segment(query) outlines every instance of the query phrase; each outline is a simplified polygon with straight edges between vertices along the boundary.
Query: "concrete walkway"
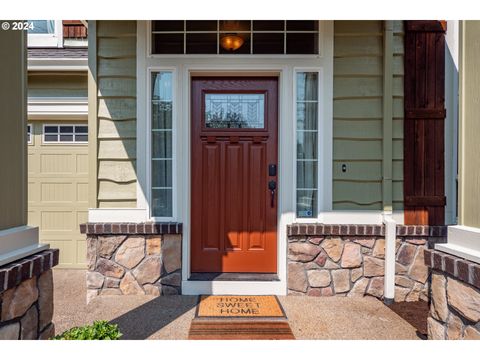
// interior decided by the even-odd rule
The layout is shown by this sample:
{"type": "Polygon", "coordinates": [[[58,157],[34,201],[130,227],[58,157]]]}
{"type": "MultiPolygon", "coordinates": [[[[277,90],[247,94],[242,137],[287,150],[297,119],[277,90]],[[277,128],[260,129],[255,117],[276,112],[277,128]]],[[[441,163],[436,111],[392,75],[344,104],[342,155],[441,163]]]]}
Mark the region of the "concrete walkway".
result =
{"type": "MultiPolygon", "coordinates": [[[[195,312],[196,296],[170,296],[164,297],[142,296],[104,296],[96,298],[86,305],[85,271],[54,269],[55,301],[54,321],[57,334],[72,327],[89,324],[96,320],[109,320],[119,325],[120,331],[124,334],[123,339],[187,339],[188,331],[195,312]]],[[[369,297],[360,299],[341,298],[337,297],[327,298],[284,296],[279,298],[284,308],[296,339],[418,339],[415,328],[377,300],[369,297]]]]}

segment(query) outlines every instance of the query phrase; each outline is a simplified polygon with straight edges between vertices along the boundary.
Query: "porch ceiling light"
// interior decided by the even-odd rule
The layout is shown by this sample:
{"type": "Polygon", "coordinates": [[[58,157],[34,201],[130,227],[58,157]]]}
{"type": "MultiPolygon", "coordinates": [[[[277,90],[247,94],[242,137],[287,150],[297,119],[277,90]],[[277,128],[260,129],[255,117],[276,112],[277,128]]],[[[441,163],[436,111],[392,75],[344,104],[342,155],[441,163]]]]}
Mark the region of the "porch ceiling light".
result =
{"type": "Polygon", "coordinates": [[[229,33],[220,38],[220,45],[226,50],[230,51],[234,51],[238,49],[243,45],[244,41],[244,39],[240,36],[234,33],[229,33]]]}

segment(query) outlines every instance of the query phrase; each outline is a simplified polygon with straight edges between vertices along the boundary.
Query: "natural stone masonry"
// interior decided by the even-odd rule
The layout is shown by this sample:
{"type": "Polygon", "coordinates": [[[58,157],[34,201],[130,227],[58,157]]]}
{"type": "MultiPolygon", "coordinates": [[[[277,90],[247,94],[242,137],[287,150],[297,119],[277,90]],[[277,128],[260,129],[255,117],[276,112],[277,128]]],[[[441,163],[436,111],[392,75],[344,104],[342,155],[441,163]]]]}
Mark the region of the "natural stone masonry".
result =
{"type": "Polygon", "coordinates": [[[424,263],[432,269],[431,298],[431,303],[428,321],[428,337],[435,340],[446,339],[454,340],[465,339],[473,339],[480,340],[480,264],[475,263],[458,257],[435,250],[425,250],[424,263]]]}
{"type": "MultiPolygon", "coordinates": [[[[385,260],[385,228],[379,225],[342,225],[320,224],[292,224],[287,228],[288,240],[288,294],[316,296],[344,296],[353,297],[372,296],[383,299],[385,260]]],[[[422,226],[397,226],[396,255],[395,301],[409,301],[428,300],[429,278],[429,271],[424,262],[424,250],[435,243],[445,242],[446,231],[445,227],[422,226]]]]}
{"type": "Polygon", "coordinates": [[[12,340],[23,339],[30,340],[51,338],[54,334],[54,326],[52,322],[53,312],[53,283],[52,268],[58,264],[59,254],[58,249],[50,249],[9,264],[0,268],[0,340],[12,340]]]}
{"type": "Polygon", "coordinates": [[[81,231],[87,234],[87,259],[88,267],[86,276],[87,288],[87,302],[97,295],[137,295],[142,294],[160,296],[181,294],[181,224],[174,223],[162,224],[89,224],[81,225],[81,231]],[[125,233],[120,232],[125,229],[125,233]]]}

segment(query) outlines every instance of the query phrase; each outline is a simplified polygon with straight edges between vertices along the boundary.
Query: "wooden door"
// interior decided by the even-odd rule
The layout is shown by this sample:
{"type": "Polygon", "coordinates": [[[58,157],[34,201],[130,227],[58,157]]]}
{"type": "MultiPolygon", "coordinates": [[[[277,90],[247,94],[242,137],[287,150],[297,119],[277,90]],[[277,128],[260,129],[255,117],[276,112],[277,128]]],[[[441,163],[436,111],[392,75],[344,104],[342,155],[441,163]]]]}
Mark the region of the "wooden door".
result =
{"type": "Polygon", "coordinates": [[[277,273],[277,193],[278,189],[277,170],[278,78],[205,78],[193,77],[191,83],[191,130],[191,272],[251,272],[277,273]]]}

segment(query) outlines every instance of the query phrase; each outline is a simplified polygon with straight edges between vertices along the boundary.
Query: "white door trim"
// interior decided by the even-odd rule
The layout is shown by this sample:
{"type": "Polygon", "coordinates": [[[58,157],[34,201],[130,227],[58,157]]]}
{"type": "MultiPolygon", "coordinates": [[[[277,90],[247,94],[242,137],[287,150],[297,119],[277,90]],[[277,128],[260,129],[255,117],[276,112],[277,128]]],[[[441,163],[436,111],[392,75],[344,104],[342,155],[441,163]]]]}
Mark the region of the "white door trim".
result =
{"type": "Polygon", "coordinates": [[[286,224],[282,221],[283,215],[288,212],[288,200],[292,183],[288,183],[287,177],[293,170],[289,165],[291,161],[284,161],[286,150],[293,146],[292,129],[288,129],[292,124],[288,120],[286,108],[293,106],[289,90],[287,78],[291,78],[293,73],[291,68],[282,65],[252,66],[240,64],[232,65],[200,65],[186,64],[181,72],[183,86],[177,87],[184,89],[182,105],[183,116],[181,117],[179,138],[186,139],[181,145],[182,149],[177,149],[177,154],[183,154],[183,158],[177,162],[181,164],[188,164],[188,166],[180,165],[183,193],[181,218],[183,219],[182,260],[182,294],[253,294],[257,295],[268,294],[274,294],[285,295],[287,290],[286,279],[287,240],[286,235],[286,224]],[[190,81],[192,73],[198,74],[204,71],[211,73],[216,70],[220,74],[227,71],[240,73],[256,71],[263,72],[270,71],[278,74],[278,86],[279,90],[278,99],[279,108],[278,117],[278,137],[283,140],[278,142],[278,154],[279,170],[278,174],[279,192],[278,196],[277,245],[277,275],[280,281],[270,282],[240,281],[193,281],[187,280],[190,276],[191,254],[190,248],[191,200],[191,133],[190,102],[191,92],[190,81]]]}

